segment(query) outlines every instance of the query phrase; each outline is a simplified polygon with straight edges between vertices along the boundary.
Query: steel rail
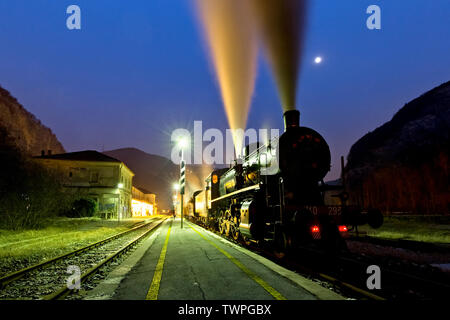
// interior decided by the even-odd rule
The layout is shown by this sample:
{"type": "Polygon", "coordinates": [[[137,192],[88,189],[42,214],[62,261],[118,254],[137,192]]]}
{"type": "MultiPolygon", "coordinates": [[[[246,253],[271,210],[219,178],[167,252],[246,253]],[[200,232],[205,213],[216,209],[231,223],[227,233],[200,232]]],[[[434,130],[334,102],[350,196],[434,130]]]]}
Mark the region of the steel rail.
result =
{"type": "MultiPolygon", "coordinates": [[[[154,225],[141,235],[139,236],[117,251],[101,261],[101,262],[91,268],[83,274],[81,275],[80,280],[80,284],[84,282],[92,276],[98,270],[106,264],[110,262],[120,255],[124,253],[134,245],[162,224],[167,218],[161,218],[161,221],[156,221],[154,225]]],[[[72,289],[69,289],[66,285],[55,292],[51,294],[44,296],[43,300],[53,300],[62,299],[71,293],[72,289]]]]}
{"type": "MultiPolygon", "coordinates": [[[[290,260],[285,262],[292,267],[300,269],[306,273],[311,274],[317,277],[333,283],[335,285],[349,289],[355,293],[366,297],[372,300],[388,300],[385,296],[376,295],[355,285],[321,272],[312,270],[311,267],[307,267],[297,262],[290,260]]],[[[416,283],[420,283],[426,287],[432,286],[435,289],[439,288],[446,291],[450,290],[450,286],[446,284],[434,281],[434,280],[407,273],[403,273],[389,268],[383,267],[384,277],[389,276],[387,277],[398,279],[398,282],[403,282],[416,283]]],[[[355,266],[366,266],[365,263],[355,259],[343,256],[334,257],[342,267],[346,267],[350,265],[355,266]]],[[[310,254],[314,254],[318,256],[322,256],[325,254],[320,251],[305,247],[299,247],[310,254]]],[[[258,249],[263,252],[263,253],[273,257],[271,253],[264,250],[258,249]]]]}
{"type": "Polygon", "coordinates": [[[385,298],[374,294],[366,290],[349,283],[340,279],[324,273],[322,272],[315,271],[310,268],[300,264],[294,261],[289,260],[286,264],[293,266],[296,270],[301,269],[302,271],[314,276],[315,277],[326,281],[340,288],[344,287],[345,289],[349,290],[354,294],[358,296],[362,296],[370,300],[381,301],[387,300],[385,298]]]}
{"type": "Polygon", "coordinates": [[[328,281],[333,283],[335,285],[347,288],[356,293],[360,295],[364,296],[369,299],[379,301],[383,301],[387,299],[371,293],[365,290],[340,280],[325,274],[321,273],[317,274],[322,278],[328,281]]]}
{"type": "MultiPolygon", "coordinates": [[[[283,265],[292,271],[301,271],[322,280],[324,280],[336,286],[342,288],[343,286],[346,290],[350,290],[354,294],[358,296],[362,296],[370,300],[381,301],[387,300],[385,298],[374,294],[364,289],[358,287],[340,279],[324,273],[322,272],[315,271],[312,269],[292,260],[287,260],[283,265]]],[[[266,250],[259,248],[253,248],[257,251],[268,257],[273,261],[280,264],[280,260],[272,253],[266,250]]]]}
{"type": "Polygon", "coordinates": [[[8,284],[21,278],[32,271],[40,269],[65,258],[71,257],[99,246],[116,239],[136,230],[144,227],[154,220],[138,225],[127,230],[94,243],[73,251],[58,256],[46,261],[24,268],[6,275],[0,278],[0,289],[1,289],[8,285],[8,284]]]}
{"type": "Polygon", "coordinates": [[[439,243],[425,242],[413,240],[397,239],[392,239],[382,238],[365,235],[360,235],[352,234],[346,240],[357,242],[367,243],[389,247],[399,248],[404,249],[411,250],[417,252],[417,251],[429,253],[448,253],[450,249],[450,243],[439,243]]]}
{"type": "MultiPolygon", "coordinates": [[[[443,283],[438,282],[434,280],[421,277],[417,275],[408,273],[400,272],[400,271],[384,267],[384,273],[392,276],[398,278],[409,279],[407,280],[422,282],[420,283],[430,285],[435,287],[439,287],[447,291],[449,291],[450,289],[450,285],[443,283]]],[[[339,257],[338,259],[343,262],[346,263],[352,263],[362,265],[362,263],[361,262],[351,258],[345,257],[339,257]]]]}

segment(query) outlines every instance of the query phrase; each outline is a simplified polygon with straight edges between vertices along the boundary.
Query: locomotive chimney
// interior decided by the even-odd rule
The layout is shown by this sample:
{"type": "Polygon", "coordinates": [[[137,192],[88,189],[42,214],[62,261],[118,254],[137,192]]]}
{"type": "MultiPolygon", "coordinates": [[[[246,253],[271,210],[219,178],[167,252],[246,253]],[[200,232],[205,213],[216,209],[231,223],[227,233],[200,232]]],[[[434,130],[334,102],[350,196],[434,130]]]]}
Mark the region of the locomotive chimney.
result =
{"type": "Polygon", "coordinates": [[[297,110],[289,110],[285,112],[284,113],[284,122],[285,130],[286,132],[289,128],[298,127],[299,127],[300,116],[300,112],[297,110]]]}

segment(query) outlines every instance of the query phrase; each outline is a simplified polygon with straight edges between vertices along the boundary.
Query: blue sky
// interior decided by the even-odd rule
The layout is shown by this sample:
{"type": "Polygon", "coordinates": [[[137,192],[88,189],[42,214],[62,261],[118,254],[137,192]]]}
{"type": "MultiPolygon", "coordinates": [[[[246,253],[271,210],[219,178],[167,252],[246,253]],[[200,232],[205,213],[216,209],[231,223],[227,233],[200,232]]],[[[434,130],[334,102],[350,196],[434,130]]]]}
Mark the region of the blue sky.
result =
{"type": "MultiPolygon", "coordinates": [[[[68,151],[91,149],[106,150],[124,147],[137,147],[147,152],[170,156],[170,132],[177,127],[192,127],[194,120],[203,120],[203,127],[225,129],[227,124],[213,70],[193,11],[192,0],[135,0],[131,1],[79,0],[0,0],[0,85],[11,92],[26,108],[52,129],[68,151]],[[81,7],[82,30],[71,31],[66,28],[66,8],[73,3],[81,7]]],[[[450,79],[450,0],[398,0],[394,1],[312,0],[310,8],[298,92],[298,103],[302,124],[318,130],[331,146],[333,167],[328,179],[339,176],[339,156],[348,154],[349,148],[358,138],[389,120],[400,107],[417,96],[450,79]],[[382,30],[366,29],[366,8],[372,4],[381,6],[382,30]],[[319,66],[312,62],[318,54],[324,58],[319,66]]],[[[282,112],[273,81],[264,59],[260,57],[255,90],[248,123],[248,127],[259,128],[268,126],[282,128],[282,112]]]]}

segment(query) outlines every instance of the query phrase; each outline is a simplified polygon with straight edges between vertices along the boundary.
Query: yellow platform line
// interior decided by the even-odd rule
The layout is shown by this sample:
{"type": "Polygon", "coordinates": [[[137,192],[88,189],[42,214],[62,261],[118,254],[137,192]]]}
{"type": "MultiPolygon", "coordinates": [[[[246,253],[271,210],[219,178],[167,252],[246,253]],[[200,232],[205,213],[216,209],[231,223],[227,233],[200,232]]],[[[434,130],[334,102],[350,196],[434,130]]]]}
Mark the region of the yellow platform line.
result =
{"type": "Polygon", "coordinates": [[[261,278],[249,269],[238,260],[232,256],[226,251],[222,249],[213,242],[207,238],[197,230],[189,224],[188,224],[191,228],[205,240],[213,246],[224,255],[229,259],[238,267],[249,277],[256,282],[261,286],[270,294],[277,300],[287,300],[285,297],[261,278]]]}
{"type": "Polygon", "coordinates": [[[172,222],[170,226],[169,226],[167,235],[156,267],[150,287],[146,296],[146,300],[157,300],[162,276],[165,258],[167,250],[168,243],[171,230],[172,222]]]}

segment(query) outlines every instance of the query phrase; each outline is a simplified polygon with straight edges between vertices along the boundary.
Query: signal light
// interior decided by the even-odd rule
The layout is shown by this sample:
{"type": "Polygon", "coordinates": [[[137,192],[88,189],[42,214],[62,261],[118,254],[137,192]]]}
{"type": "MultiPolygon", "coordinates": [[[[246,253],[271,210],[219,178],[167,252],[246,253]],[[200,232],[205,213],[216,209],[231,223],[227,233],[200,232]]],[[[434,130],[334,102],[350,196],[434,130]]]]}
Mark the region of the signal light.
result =
{"type": "Polygon", "coordinates": [[[344,225],[340,225],[338,228],[340,232],[347,232],[348,230],[347,226],[344,225]]]}
{"type": "Polygon", "coordinates": [[[321,235],[319,226],[317,225],[313,225],[311,228],[311,234],[313,239],[315,240],[319,240],[321,239],[321,235]]]}

